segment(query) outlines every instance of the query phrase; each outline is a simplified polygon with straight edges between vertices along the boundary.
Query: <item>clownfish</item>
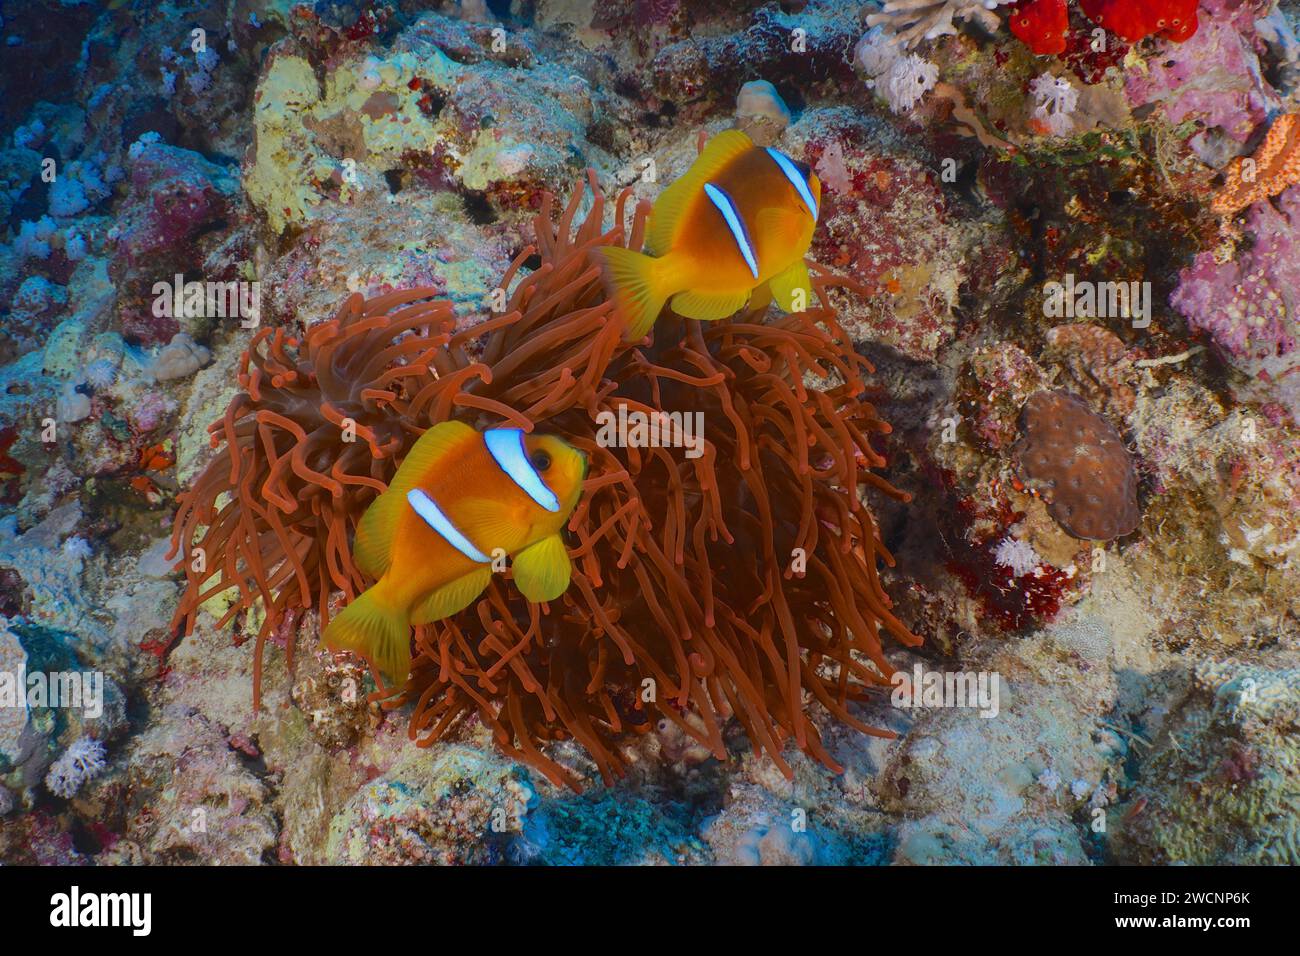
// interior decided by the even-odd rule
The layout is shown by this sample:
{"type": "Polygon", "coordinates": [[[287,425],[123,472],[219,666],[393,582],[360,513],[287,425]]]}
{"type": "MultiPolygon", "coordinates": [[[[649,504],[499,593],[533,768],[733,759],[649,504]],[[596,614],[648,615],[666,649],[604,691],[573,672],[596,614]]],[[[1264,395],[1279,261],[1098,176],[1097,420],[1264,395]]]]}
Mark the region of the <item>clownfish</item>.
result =
{"type": "Polygon", "coordinates": [[[811,302],[811,281],[804,261],[817,221],[821,196],[820,181],[809,169],[774,148],[758,148],[744,132],[729,129],[713,138],[684,175],[667,187],[654,203],[647,228],[646,254],[615,246],[600,247],[607,286],[619,312],[626,318],[628,340],[645,336],[667,302],[676,313],[699,321],[726,318],[745,307],[757,290],[764,305],[770,296],[787,312],[799,311],[811,302]]]}
{"type": "Polygon", "coordinates": [[[403,683],[410,669],[410,625],[432,622],[457,613],[473,602],[490,583],[494,560],[509,554],[515,587],[532,602],[555,600],[570,586],[571,564],[560,533],[579,500],[587,465],[586,456],[557,436],[527,435],[518,429],[502,428],[479,432],[464,423],[450,420],[428,429],[414,444],[388,487],[368,508],[358,526],[352,555],[359,569],[378,580],[326,627],[321,643],[330,649],[359,652],[394,681],[403,683]]]}

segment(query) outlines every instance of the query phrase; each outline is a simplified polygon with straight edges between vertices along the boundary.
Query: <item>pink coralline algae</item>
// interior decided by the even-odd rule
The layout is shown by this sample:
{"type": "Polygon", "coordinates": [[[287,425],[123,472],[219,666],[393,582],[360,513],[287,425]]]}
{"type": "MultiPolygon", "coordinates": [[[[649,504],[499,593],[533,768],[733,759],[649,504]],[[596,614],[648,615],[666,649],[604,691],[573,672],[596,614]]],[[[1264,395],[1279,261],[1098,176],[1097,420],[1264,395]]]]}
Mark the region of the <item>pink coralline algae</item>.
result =
{"type": "Polygon", "coordinates": [[[1236,142],[1245,142],[1263,120],[1276,98],[1262,77],[1259,61],[1248,38],[1227,22],[1211,20],[1186,43],[1170,46],[1159,56],[1148,61],[1146,71],[1131,71],[1127,73],[1126,92],[1130,104],[1135,108],[1154,103],[1162,103],[1165,119],[1174,125],[1189,119],[1202,120],[1207,127],[1219,127],[1236,142]]]}
{"type": "Polygon", "coordinates": [[[147,265],[150,257],[174,248],[192,238],[205,227],[221,219],[227,212],[227,194],[233,185],[222,169],[208,162],[196,153],[159,143],[152,143],[141,150],[134,160],[130,178],[134,200],[131,219],[118,235],[118,251],[131,265],[147,265]]]}
{"type": "Polygon", "coordinates": [[[1300,319],[1300,187],[1292,187],[1278,198],[1278,208],[1267,202],[1256,203],[1247,214],[1247,231],[1254,239],[1253,245],[1231,261],[1218,263],[1212,250],[1199,253],[1191,266],[1182,271],[1180,283],[1169,301],[1194,327],[1206,331],[1231,362],[1249,374],[1276,378],[1295,369],[1297,324],[1300,319]]]}
{"type": "Polygon", "coordinates": [[[110,276],[121,289],[137,290],[119,305],[124,336],[141,345],[166,344],[181,328],[174,317],[153,315],[151,298],[146,294],[156,282],[199,267],[203,261],[201,239],[227,219],[231,211],[231,198],[238,184],[226,171],[194,152],[143,138],[131,151],[130,195],[118,215],[120,224],[115,227],[116,253],[110,266],[110,276]]]}

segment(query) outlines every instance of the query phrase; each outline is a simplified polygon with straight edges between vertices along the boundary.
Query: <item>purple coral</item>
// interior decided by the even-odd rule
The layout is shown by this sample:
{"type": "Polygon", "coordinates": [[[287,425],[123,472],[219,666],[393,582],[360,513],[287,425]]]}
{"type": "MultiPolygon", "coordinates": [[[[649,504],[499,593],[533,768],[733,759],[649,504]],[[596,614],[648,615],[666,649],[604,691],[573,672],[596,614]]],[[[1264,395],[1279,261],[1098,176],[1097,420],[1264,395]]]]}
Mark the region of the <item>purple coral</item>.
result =
{"type": "Polygon", "coordinates": [[[148,142],[138,149],[131,147],[134,160],[131,171],[132,202],[128,209],[128,223],[118,234],[118,252],[132,265],[148,264],[160,253],[185,244],[206,227],[227,214],[230,186],[227,173],[196,153],[157,142],[148,142]]]}
{"type": "MultiPolygon", "coordinates": [[[[1207,19],[1195,35],[1182,44],[1169,44],[1161,56],[1149,60],[1146,71],[1132,71],[1127,76],[1126,95],[1134,108],[1154,103],[1162,104],[1165,117],[1172,125],[1190,118],[1203,120],[1207,127],[1219,127],[1236,142],[1244,143],[1263,120],[1270,107],[1277,105],[1277,99],[1262,76],[1258,58],[1251,48],[1251,40],[1224,20],[1207,19]]],[[[1202,133],[1193,138],[1193,146],[1199,145],[1202,133]]]]}
{"type": "Polygon", "coordinates": [[[1300,312],[1300,187],[1293,187],[1279,197],[1280,211],[1267,202],[1255,204],[1248,213],[1248,232],[1254,237],[1254,245],[1231,261],[1218,263],[1212,251],[1199,253],[1190,267],[1182,270],[1180,283],[1169,301],[1193,326],[1205,331],[1232,362],[1250,374],[1276,377],[1292,369],[1296,363],[1296,330],[1300,312]]]}

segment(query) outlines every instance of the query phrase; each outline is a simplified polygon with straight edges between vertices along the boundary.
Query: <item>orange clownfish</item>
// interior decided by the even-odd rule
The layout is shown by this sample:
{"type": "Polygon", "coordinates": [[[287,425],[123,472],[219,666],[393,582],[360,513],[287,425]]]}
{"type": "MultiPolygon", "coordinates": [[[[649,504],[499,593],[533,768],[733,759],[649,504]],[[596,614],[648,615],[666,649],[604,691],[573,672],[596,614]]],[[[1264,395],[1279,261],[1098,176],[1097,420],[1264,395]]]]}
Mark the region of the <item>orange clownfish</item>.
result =
{"type": "Polygon", "coordinates": [[[326,648],[359,652],[397,683],[404,682],[409,670],[410,627],[448,617],[467,607],[488,585],[496,557],[511,555],[514,584],[529,601],[550,601],[560,596],[570,584],[571,564],[560,532],[579,501],[587,463],[583,454],[556,436],[526,435],[520,429],[502,428],[481,432],[454,420],[429,428],[412,447],[387,490],[370,505],[357,528],[353,557],[362,572],[379,579],[329,624],[321,638],[326,648]]]}
{"type": "Polygon", "coordinates": [[[799,311],[811,302],[811,282],[803,257],[809,248],[818,217],[822,187],[809,168],[773,148],[758,148],[744,132],[730,129],[714,137],[685,174],[665,189],[653,205],[649,220],[645,254],[611,245],[597,250],[604,260],[606,285],[628,324],[626,338],[640,338],[650,329],[666,302],[681,316],[701,320],[723,319],[745,307],[757,290],[764,305],[770,296],[787,312],[799,311]]]}

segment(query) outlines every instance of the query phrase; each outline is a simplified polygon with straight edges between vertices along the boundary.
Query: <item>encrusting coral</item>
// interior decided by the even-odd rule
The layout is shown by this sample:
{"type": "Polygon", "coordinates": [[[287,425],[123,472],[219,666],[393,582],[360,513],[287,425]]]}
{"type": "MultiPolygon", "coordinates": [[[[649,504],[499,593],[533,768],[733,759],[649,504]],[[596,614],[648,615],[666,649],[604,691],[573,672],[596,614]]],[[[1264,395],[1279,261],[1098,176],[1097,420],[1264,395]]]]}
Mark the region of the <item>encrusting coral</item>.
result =
{"type": "Polygon", "coordinates": [[[581,187],[553,225],[548,196],[535,219],[536,243],[517,257],[499,286],[508,291],[530,257],[541,263],[516,283],[504,312],[458,330],[451,306],[424,288],[347,300],[337,316],[294,339],[282,330],[258,332],[244,358],[243,388],[210,433],[225,449],[182,497],[172,537],[189,582],[174,623],[189,632],[203,603],[233,587],[239,593],[221,623],[259,605],[266,614],[257,636],[256,685],[265,640],[293,630],[303,609],[317,607],[324,628],[333,590],[353,599],[367,583],[351,560],[349,534],[421,431],[453,416],[481,427],[507,423],[560,436],[587,454],[591,465],[581,501],[570,522],[574,582],[549,608],[530,604],[499,574],[477,603],[455,617],[415,628],[413,673],[404,688],[388,689],[389,707],[413,703],[409,734],[427,746],[475,714],[506,753],[577,789],[577,777],[538,748],[546,740],[574,737],[590,753],[607,783],[625,768],[619,738],[665,719],[723,758],[722,724],[732,716],[788,776],[781,753],[787,740],[837,770],[806,710],[806,694],[847,725],[882,736],[852,714],[849,703],[893,674],[881,651],[881,628],[908,645],[920,643],[893,614],[877,573],[877,558],[892,562],[860,493],[867,485],[906,498],[869,469],[884,464],[871,440],[890,428],[861,397],[869,364],[856,353],[826,300],[827,288],[847,282],[817,270],[813,285],[820,305],[764,323],[753,315],[703,325],[664,314],[650,344],[625,342],[590,253],[602,243],[641,248],[648,206],[640,204],[625,234],[626,189],[615,204],[613,229],[603,231],[604,200],[591,174],[594,205],[575,229],[581,187]],[[699,458],[668,447],[607,447],[598,437],[603,421],[620,413],[702,415],[706,428],[699,458]]]}
{"type": "Polygon", "coordinates": [[[1216,193],[1211,203],[1210,210],[1219,215],[1232,215],[1259,201],[1269,198],[1300,182],[1300,112],[1280,115],[1270,128],[1254,156],[1249,158],[1238,157],[1226,172],[1224,184],[1216,193]]]}

